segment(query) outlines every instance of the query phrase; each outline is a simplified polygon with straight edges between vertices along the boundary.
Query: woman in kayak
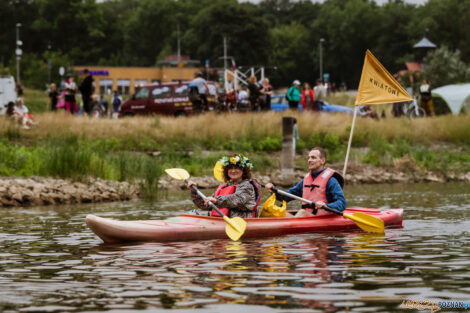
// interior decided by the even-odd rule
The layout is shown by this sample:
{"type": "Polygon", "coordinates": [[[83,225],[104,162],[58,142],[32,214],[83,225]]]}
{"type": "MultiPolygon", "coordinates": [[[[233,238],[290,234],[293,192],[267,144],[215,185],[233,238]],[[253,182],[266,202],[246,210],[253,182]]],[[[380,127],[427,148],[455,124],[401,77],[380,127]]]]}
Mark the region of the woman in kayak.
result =
{"type": "MultiPolygon", "coordinates": [[[[257,216],[257,209],[260,199],[260,189],[257,183],[251,179],[251,169],[253,165],[249,159],[241,155],[225,156],[217,162],[222,163],[224,184],[220,185],[212,196],[208,197],[204,200],[197,195],[197,193],[192,190],[191,186],[196,184],[190,180],[187,185],[191,192],[193,202],[201,209],[208,211],[212,209],[208,205],[209,200],[215,204],[223,213],[229,217],[234,217],[236,216],[244,218],[257,216]]],[[[215,210],[211,210],[210,216],[220,216],[215,210]]]]}

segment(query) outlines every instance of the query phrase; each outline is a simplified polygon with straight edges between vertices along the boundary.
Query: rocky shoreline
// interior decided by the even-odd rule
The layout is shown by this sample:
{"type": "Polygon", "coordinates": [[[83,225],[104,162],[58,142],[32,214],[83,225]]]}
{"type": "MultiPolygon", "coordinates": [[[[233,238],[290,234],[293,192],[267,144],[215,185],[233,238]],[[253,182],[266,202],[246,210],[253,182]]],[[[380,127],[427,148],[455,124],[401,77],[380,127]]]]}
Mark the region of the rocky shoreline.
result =
{"type": "MultiPolygon", "coordinates": [[[[87,183],[75,182],[68,180],[39,177],[23,178],[0,178],[0,207],[36,206],[99,202],[121,201],[139,198],[140,193],[137,185],[133,185],[126,182],[107,181],[98,179],[91,180],[87,183]]],[[[411,183],[443,183],[451,181],[470,182],[470,172],[458,172],[445,174],[434,172],[422,172],[415,168],[382,168],[361,164],[351,164],[345,178],[346,184],[411,183]]],[[[159,189],[177,190],[186,188],[183,182],[172,179],[164,174],[160,179],[158,185],[159,189]]],[[[211,176],[193,177],[192,180],[202,189],[215,188],[221,183],[211,176]]],[[[255,175],[256,179],[263,184],[271,182],[284,187],[280,180],[281,174],[279,170],[264,175],[255,175]]],[[[299,181],[305,174],[305,169],[295,169],[295,181],[299,181]]],[[[342,164],[334,164],[330,166],[338,171],[342,169],[342,164]]]]}
{"type": "Polygon", "coordinates": [[[63,179],[59,179],[39,177],[32,177],[30,178],[0,178],[0,207],[34,206],[85,203],[129,200],[138,197],[139,193],[136,187],[126,182],[107,181],[98,179],[91,181],[87,184],[63,179]]]}

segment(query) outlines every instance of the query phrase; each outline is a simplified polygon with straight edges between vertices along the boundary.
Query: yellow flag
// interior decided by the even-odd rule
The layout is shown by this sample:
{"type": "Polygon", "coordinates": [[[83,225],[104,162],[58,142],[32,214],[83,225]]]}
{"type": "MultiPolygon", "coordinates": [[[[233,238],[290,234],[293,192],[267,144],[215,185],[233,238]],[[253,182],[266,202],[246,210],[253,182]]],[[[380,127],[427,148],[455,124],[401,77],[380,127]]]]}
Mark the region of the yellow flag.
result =
{"type": "Polygon", "coordinates": [[[373,55],[368,49],[365,58],[362,72],[357,95],[355,105],[364,105],[388,103],[410,101],[414,100],[407,92],[393,77],[373,55]]]}

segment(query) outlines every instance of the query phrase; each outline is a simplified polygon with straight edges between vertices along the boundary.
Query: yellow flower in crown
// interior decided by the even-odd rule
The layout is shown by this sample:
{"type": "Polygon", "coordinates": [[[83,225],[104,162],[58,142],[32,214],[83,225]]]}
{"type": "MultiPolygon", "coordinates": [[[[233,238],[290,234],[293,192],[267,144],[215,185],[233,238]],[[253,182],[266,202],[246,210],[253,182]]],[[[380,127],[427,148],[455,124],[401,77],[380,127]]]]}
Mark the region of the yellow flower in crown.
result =
{"type": "Polygon", "coordinates": [[[230,165],[236,165],[242,168],[246,167],[251,168],[253,167],[253,165],[249,159],[241,155],[236,155],[238,156],[228,157],[229,156],[224,157],[217,162],[220,162],[223,166],[224,167],[230,165]]]}

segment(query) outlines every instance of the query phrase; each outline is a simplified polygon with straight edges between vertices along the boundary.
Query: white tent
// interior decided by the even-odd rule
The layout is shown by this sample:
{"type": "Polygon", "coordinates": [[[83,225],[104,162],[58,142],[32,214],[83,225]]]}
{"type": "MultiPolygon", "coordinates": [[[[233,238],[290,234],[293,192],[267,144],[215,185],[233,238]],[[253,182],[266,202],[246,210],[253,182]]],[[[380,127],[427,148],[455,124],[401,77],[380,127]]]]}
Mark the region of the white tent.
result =
{"type": "Polygon", "coordinates": [[[465,104],[466,100],[470,102],[470,82],[465,84],[456,84],[443,86],[432,90],[432,95],[437,95],[444,99],[451,111],[453,115],[458,115],[465,104]]]}

